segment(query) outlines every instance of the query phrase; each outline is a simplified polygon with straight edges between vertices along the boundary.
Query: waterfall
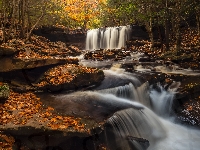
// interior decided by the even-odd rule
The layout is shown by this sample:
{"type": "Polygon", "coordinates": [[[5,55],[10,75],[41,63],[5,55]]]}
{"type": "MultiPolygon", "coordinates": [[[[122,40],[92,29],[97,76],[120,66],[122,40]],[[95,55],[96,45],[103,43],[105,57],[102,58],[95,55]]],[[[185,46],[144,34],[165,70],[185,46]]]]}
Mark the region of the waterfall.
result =
{"type": "Polygon", "coordinates": [[[129,26],[122,26],[118,27],[111,27],[88,30],[87,32],[86,41],[86,50],[106,49],[119,49],[126,46],[126,41],[130,39],[131,27],[129,26]]]}
{"type": "MultiPolygon", "coordinates": [[[[176,91],[177,87],[175,87],[175,90],[167,91],[160,85],[158,84],[157,88],[159,89],[153,89],[151,86],[150,96],[152,104],[152,109],[153,107],[154,112],[163,117],[169,117],[169,116],[172,111],[171,112],[174,96],[174,91],[176,91]]],[[[179,84],[178,82],[177,84],[179,84]]]]}
{"type": "MultiPolygon", "coordinates": [[[[114,49],[118,47],[119,47],[118,44],[120,40],[119,37],[119,28],[112,28],[111,31],[110,44],[110,49],[114,49]]],[[[122,38],[121,40],[123,40],[122,38]]]]}
{"type": "Polygon", "coordinates": [[[123,47],[127,44],[125,43],[128,38],[127,32],[128,32],[125,26],[124,26],[121,28],[120,29],[119,33],[120,31],[119,38],[118,48],[119,48],[123,47]]]}

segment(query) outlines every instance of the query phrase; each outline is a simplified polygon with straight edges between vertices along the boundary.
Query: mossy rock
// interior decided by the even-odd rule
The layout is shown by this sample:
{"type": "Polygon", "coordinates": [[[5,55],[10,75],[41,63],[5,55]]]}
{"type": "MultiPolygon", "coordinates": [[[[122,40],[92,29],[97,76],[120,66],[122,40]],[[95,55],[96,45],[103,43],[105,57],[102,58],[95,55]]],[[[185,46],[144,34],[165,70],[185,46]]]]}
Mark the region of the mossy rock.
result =
{"type": "Polygon", "coordinates": [[[0,102],[2,102],[6,100],[9,96],[10,95],[10,91],[9,86],[5,83],[0,83],[0,102]]]}

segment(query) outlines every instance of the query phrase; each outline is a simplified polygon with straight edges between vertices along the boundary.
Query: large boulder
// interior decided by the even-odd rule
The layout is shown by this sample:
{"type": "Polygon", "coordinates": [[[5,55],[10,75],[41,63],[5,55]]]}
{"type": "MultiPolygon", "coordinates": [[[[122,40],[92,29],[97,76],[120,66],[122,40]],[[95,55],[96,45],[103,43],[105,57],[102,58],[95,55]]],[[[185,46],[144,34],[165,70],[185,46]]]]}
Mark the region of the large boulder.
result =
{"type": "Polygon", "coordinates": [[[21,149],[21,146],[25,145],[29,149],[46,149],[49,147],[58,147],[60,146],[65,149],[70,149],[67,145],[62,145],[65,143],[72,142],[70,148],[78,147],[78,149],[83,147],[84,140],[92,135],[93,132],[89,132],[100,125],[99,124],[89,119],[84,119],[76,117],[58,114],[54,109],[55,108],[45,106],[41,101],[35,94],[31,93],[25,93],[21,94],[13,92],[12,91],[8,99],[1,107],[0,128],[1,131],[0,136],[1,143],[7,144],[9,143],[11,147],[12,145],[18,149],[21,149]],[[11,135],[16,139],[9,140],[9,138],[1,134],[3,132],[9,135],[11,135]],[[76,145],[76,142],[80,142],[82,145],[76,145]]]}
{"type": "Polygon", "coordinates": [[[65,64],[67,65],[62,65],[52,68],[45,72],[43,76],[35,86],[36,86],[41,90],[46,90],[56,92],[54,91],[69,90],[76,90],[80,88],[98,84],[104,79],[104,75],[103,71],[98,69],[94,68],[85,67],[73,64],[65,64]]]}

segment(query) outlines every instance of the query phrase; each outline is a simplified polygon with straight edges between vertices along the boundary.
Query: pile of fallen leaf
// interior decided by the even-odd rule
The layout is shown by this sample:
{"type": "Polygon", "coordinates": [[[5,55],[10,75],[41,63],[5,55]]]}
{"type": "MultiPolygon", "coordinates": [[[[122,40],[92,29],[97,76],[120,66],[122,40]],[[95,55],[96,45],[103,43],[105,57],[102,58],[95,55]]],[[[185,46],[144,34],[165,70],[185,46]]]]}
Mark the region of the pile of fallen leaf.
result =
{"type": "Polygon", "coordinates": [[[0,146],[1,150],[12,150],[12,147],[15,141],[15,139],[11,136],[5,135],[4,133],[0,132],[0,146]]]}
{"type": "Polygon", "coordinates": [[[78,75],[84,74],[97,73],[99,70],[95,68],[90,68],[77,65],[73,64],[67,64],[63,65],[57,66],[53,68],[44,73],[44,77],[42,79],[37,85],[37,86],[42,87],[48,85],[58,85],[62,84],[69,83],[78,77],[78,75]]]}
{"type": "Polygon", "coordinates": [[[57,58],[61,57],[61,58],[69,56],[76,56],[81,54],[81,52],[77,47],[73,46],[66,46],[66,44],[62,42],[58,41],[59,42],[51,42],[47,39],[45,37],[33,35],[29,41],[25,43],[24,40],[20,39],[12,39],[7,41],[7,42],[0,45],[2,48],[9,49],[13,49],[13,48],[19,53],[15,54],[15,58],[19,58],[21,59],[25,58],[27,59],[38,58],[36,59],[43,58],[41,59],[53,58],[57,57],[57,58]]]}
{"type": "Polygon", "coordinates": [[[25,93],[21,94],[19,93],[11,92],[10,96],[4,104],[1,104],[0,109],[0,125],[6,126],[10,124],[13,124],[19,126],[25,125],[29,126],[36,125],[40,127],[43,126],[47,128],[49,128],[53,130],[65,130],[72,129],[79,132],[83,132],[86,131],[84,126],[85,125],[81,123],[81,119],[69,116],[62,116],[57,114],[54,110],[54,108],[50,107],[45,108],[40,100],[35,94],[31,93],[25,93]]]}
{"type": "Polygon", "coordinates": [[[191,50],[191,48],[194,48],[199,45],[200,39],[198,35],[198,32],[196,30],[188,29],[184,29],[182,35],[182,42],[181,44],[184,49],[191,50]]]}

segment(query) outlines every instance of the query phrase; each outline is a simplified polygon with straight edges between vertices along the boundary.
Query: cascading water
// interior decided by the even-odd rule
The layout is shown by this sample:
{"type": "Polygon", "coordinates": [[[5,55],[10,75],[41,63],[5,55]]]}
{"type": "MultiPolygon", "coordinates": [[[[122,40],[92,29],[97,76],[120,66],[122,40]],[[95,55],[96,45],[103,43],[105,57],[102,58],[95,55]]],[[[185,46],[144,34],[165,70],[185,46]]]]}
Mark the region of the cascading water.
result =
{"type": "Polygon", "coordinates": [[[118,44],[120,40],[119,37],[119,29],[117,28],[111,28],[110,44],[110,49],[114,49],[118,47],[119,47],[118,44]]]}
{"type": "Polygon", "coordinates": [[[105,76],[105,80],[97,87],[92,91],[73,92],[74,93],[57,96],[55,101],[52,100],[48,102],[53,104],[56,110],[63,113],[76,115],[80,117],[88,117],[92,119],[102,121],[107,120],[104,126],[103,141],[108,147],[111,150],[184,150],[197,150],[200,146],[200,131],[174,123],[170,116],[171,110],[171,104],[176,91],[180,84],[181,83],[173,83],[167,90],[159,85],[155,88],[153,86],[149,86],[148,82],[141,84],[137,78],[132,74],[124,71],[124,69],[120,69],[117,65],[109,70],[104,70],[105,76]],[[56,103],[60,105],[55,105],[56,103]]]}
{"type": "Polygon", "coordinates": [[[131,108],[119,111],[113,114],[107,121],[105,128],[105,136],[106,142],[110,150],[115,150],[117,149],[122,150],[126,149],[127,150],[147,150],[167,150],[171,149],[176,150],[196,150],[200,145],[199,141],[200,139],[200,131],[183,126],[173,123],[169,117],[171,112],[171,106],[176,89],[179,87],[180,83],[173,83],[173,85],[169,87],[166,91],[162,86],[158,85],[157,89],[152,88],[154,87],[147,88],[148,84],[144,84],[136,88],[130,84],[123,87],[118,87],[111,89],[104,90],[105,94],[107,91],[121,97],[136,101],[141,102],[140,97],[146,100],[141,103],[145,105],[143,109],[136,110],[131,108]],[[129,137],[144,138],[148,140],[150,144],[148,148],[146,141],[138,141],[134,139],[130,142],[129,137]],[[136,93],[137,93],[137,96],[131,96],[136,93]]]}
{"type": "Polygon", "coordinates": [[[87,31],[86,44],[86,48],[84,49],[89,50],[106,49],[119,49],[126,46],[126,41],[130,39],[131,27],[129,26],[122,26],[118,27],[112,27],[102,28],[89,30],[87,31]]]}
{"type": "Polygon", "coordinates": [[[107,123],[105,127],[106,128],[105,132],[106,136],[109,136],[110,132],[114,132],[114,136],[111,138],[110,136],[110,139],[115,139],[114,141],[107,141],[108,145],[111,150],[118,149],[123,149],[124,145],[120,145],[116,143],[115,144],[114,146],[109,144],[118,141],[120,141],[120,139],[126,139],[127,136],[149,139],[150,145],[155,143],[156,141],[166,137],[166,134],[164,126],[162,124],[155,114],[151,111],[148,108],[137,111],[135,109],[129,108],[131,109],[128,109],[117,112],[111,117],[107,120],[107,123]]]}
{"type": "MultiPolygon", "coordinates": [[[[169,117],[170,113],[172,112],[171,110],[173,102],[174,96],[173,89],[167,89],[170,91],[166,91],[162,86],[158,84],[157,86],[158,90],[156,90],[151,87],[151,90],[150,95],[152,103],[152,107],[155,113],[163,117],[169,117]]],[[[177,84],[178,87],[180,86],[180,82],[177,82],[173,84],[177,84]]],[[[175,86],[176,88],[174,89],[178,88],[175,86]]]]}
{"type": "Polygon", "coordinates": [[[104,93],[109,93],[117,96],[118,97],[124,98],[129,100],[132,101],[137,101],[142,104],[150,107],[149,95],[148,88],[148,82],[145,83],[138,87],[136,87],[131,83],[128,84],[128,85],[116,87],[115,88],[111,88],[102,90],[100,90],[97,92],[104,93]]]}

